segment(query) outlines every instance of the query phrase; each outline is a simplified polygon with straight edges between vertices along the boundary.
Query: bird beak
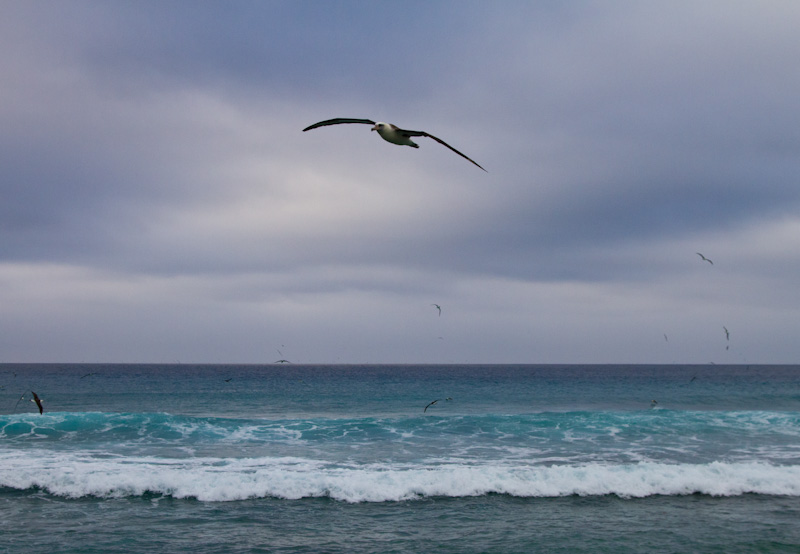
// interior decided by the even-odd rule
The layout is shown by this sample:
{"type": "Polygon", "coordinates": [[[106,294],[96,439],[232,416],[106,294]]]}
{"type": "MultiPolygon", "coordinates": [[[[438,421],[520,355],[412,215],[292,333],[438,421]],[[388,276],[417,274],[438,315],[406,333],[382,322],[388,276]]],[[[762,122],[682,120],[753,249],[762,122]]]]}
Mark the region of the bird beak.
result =
{"type": "Polygon", "coordinates": [[[372,131],[376,131],[377,129],[377,125],[376,125],[372,127],[371,130],[372,131]]]}

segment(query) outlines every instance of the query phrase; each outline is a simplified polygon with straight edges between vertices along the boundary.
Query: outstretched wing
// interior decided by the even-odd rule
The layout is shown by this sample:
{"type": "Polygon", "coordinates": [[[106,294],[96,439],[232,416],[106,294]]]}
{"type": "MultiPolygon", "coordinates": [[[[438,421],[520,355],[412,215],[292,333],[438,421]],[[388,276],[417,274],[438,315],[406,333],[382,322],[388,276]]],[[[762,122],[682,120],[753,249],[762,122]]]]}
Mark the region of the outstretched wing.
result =
{"type": "Polygon", "coordinates": [[[328,120],[322,121],[309,126],[303,130],[304,132],[313,129],[320,127],[333,125],[344,124],[369,124],[373,125],[377,122],[367,119],[339,118],[336,118],[328,120]]]}
{"type": "Polygon", "coordinates": [[[461,152],[451,146],[442,140],[426,132],[422,131],[417,131],[401,129],[398,129],[398,132],[408,137],[417,136],[427,137],[432,139],[448,148],[457,154],[461,156],[469,161],[481,169],[487,171],[476,162],[461,152]]]}
{"type": "Polygon", "coordinates": [[[427,405],[425,407],[423,411],[423,413],[425,413],[429,407],[435,404],[440,400],[438,399],[431,402],[427,405]]]}
{"type": "Polygon", "coordinates": [[[14,412],[16,412],[17,407],[20,401],[24,398],[27,393],[27,391],[23,393],[17,401],[14,408],[14,412]]]}

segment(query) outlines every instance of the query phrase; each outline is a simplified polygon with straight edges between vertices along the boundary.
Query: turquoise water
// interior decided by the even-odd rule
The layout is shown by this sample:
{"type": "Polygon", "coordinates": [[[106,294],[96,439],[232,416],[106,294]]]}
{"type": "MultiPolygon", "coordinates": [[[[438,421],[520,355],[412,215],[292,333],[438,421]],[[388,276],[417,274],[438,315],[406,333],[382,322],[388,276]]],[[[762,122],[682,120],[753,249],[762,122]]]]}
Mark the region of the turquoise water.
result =
{"type": "Polygon", "coordinates": [[[253,552],[415,552],[432,549],[447,552],[638,552],[643,548],[667,552],[800,552],[800,367],[788,366],[369,366],[15,365],[0,365],[0,514],[0,552],[142,552],[146,551],[253,552]],[[29,400],[31,389],[43,400],[43,416],[29,400]]]}

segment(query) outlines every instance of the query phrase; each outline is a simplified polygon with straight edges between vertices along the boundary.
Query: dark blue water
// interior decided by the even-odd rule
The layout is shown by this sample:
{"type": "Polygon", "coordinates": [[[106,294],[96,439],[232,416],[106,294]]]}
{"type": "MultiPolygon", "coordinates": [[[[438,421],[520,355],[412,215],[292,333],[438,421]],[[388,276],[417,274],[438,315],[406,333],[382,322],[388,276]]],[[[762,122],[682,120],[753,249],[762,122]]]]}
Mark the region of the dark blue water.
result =
{"type": "Polygon", "coordinates": [[[3,365],[0,369],[0,552],[120,552],[197,550],[203,552],[415,552],[432,549],[448,552],[637,552],[644,548],[670,552],[798,552],[800,543],[796,522],[800,503],[800,366],[371,366],[3,365]],[[30,400],[32,390],[43,400],[43,416],[30,400]]]}

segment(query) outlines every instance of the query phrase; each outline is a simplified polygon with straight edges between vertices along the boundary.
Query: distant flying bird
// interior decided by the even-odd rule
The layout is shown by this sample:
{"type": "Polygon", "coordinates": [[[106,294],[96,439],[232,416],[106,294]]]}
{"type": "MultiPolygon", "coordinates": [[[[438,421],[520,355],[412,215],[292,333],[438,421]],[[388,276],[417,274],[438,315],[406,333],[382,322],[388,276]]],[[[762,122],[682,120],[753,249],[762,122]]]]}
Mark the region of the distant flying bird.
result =
{"type": "Polygon", "coordinates": [[[226,383],[231,381],[232,379],[233,378],[229,378],[224,380],[226,383]]]}
{"type": "MultiPolygon", "coordinates": [[[[442,399],[436,399],[424,407],[423,413],[425,413],[429,407],[435,404],[441,400],[442,399]]],[[[453,400],[452,399],[452,397],[448,397],[444,400],[449,401],[453,400]]]]}
{"type": "MultiPolygon", "coordinates": [[[[43,406],[41,400],[35,392],[31,391],[30,390],[32,397],[30,401],[35,403],[39,409],[39,413],[42,414],[43,412],[43,406]]],[[[24,391],[15,404],[14,409],[15,413],[19,403],[26,397],[27,391],[25,393],[24,391]]]]}
{"type": "Polygon", "coordinates": [[[81,376],[80,380],[81,379],[94,375],[96,375],[96,373],[92,372],[93,373],[88,373],[82,376],[81,376]]]}
{"type": "Polygon", "coordinates": [[[35,404],[37,405],[40,415],[43,414],[43,409],[42,402],[38,396],[35,392],[31,391],[33,398],[31,401],[36,403],[35,404]]]}
{"type": "Polygon", "coordinates": [[[690,381],[690,383],[694,382],[697,378],[697,376],[696,375],[692,377],[690,381]]]}
{"type": "Polygon", "coordinates": [[[441,312],[442,310],[440,305],[436,304],[430,304],[438,310],[438,311],[439,316],[441,316],[441,312]]]}
{"type": "Polygon", "coordinates": [[[728,327],[723,326],[724,331],[726,336],[726,340],[729,341],[730,334],[727,328],[728,327]]]}
{"type": "Polygon", "coordinates": [[[426,405],[423,411],[423,413],[425,413],[429,407],[436,404],[441,399],[437,399],[427,404],[429,405],[426,405]]]}
{"type": "Polygon", "coordinates": [[[713,261],[707,258],[702,254],[698,252],[695,253],[699,256],[700,256],[701,259],[708,262],[709,264],[713,265],[713,261]]]}
{"type": "Polygon", "coordinates": [[[656,401],[655,399],[651,401],[651,408],[655,408],[658,404],[657,399],[656,401]]]}
{"type": "Polygon", "coordinates": [[[337,118],[322,121],[309,126],[303,130],[304,132],[316,128],[326,126],[342,124],[366,124],[373,125],[371,131],[377,131],[380,136],[385,140],[393,144],[409,146],[415,148],[419,148],[419,145],[413,142],[410,137],[427,137],[436,141],[472,163],[484,171],[487,171],[476,162],[440,139],[424,131],[417,131],[402,129],[390,123],[376,122],[369,119],[337,118]]]}

